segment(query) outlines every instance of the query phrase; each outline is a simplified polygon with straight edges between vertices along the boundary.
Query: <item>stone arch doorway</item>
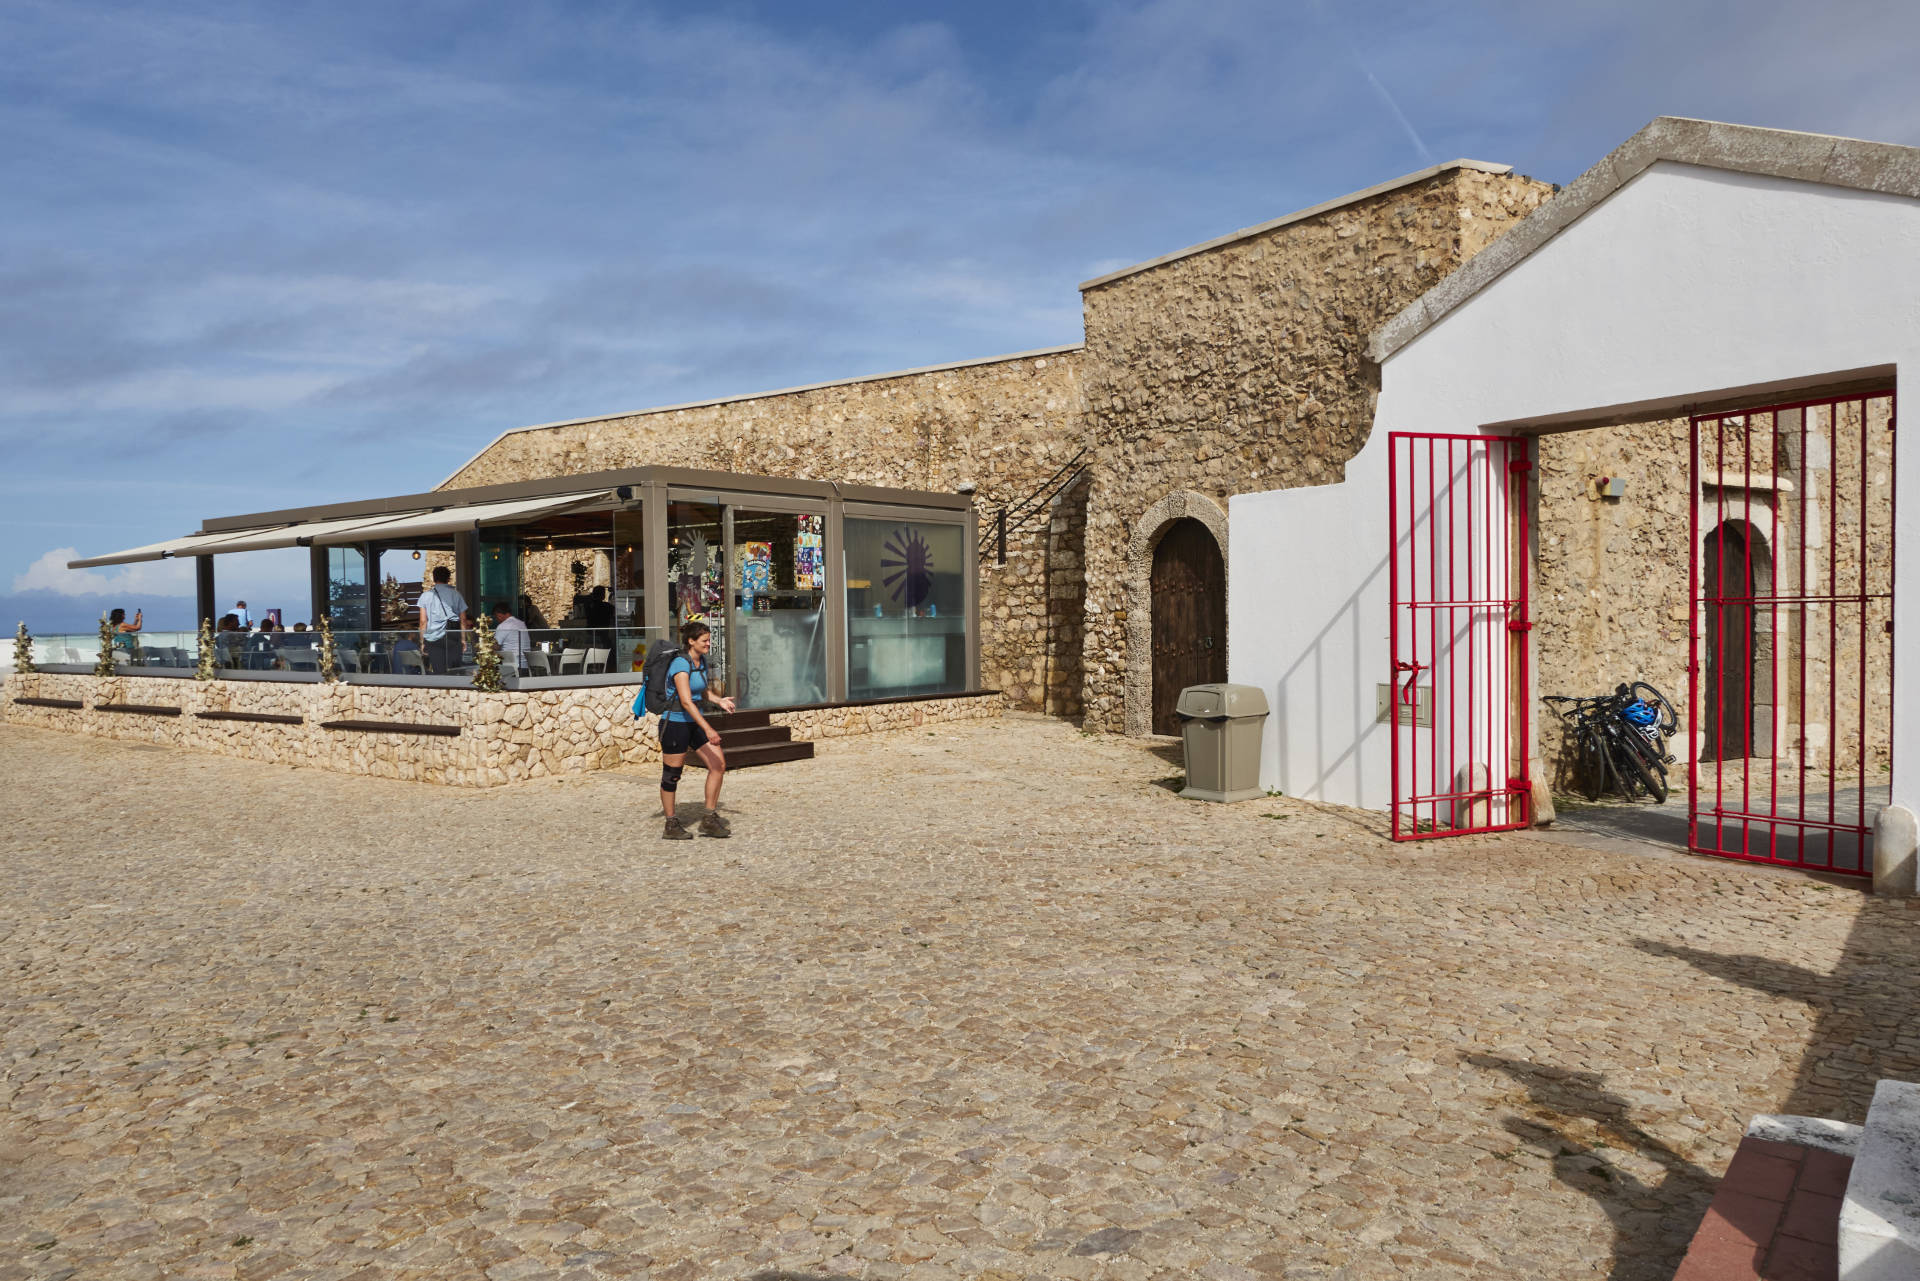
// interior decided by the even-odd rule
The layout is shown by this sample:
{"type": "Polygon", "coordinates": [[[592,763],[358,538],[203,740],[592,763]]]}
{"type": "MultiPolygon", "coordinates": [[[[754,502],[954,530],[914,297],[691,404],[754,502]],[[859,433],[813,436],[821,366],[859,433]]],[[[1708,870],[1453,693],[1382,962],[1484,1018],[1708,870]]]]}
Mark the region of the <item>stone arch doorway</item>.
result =
{"type": "Polygon", "coordinates": [[[1704,612],[1701,761],[1721,761],[1773,755],[1773,653],[1772,610],[1758,608],[1755,600],[1772,594],[1772,554],[1765,534],[1746,520],[1725,520],[1704,538],[1701,554],[1704,612]]]}
{"type": "MultiPolygon", "coordinates": [[[[1214,549],[1222,558],[1221,580],[1223,597],[1228,567],[1224,564],[1228,530],[1227,513],[1215,500],[1195,491],[1172,491],[1148,507],[1133,523],[1128,543],[1125,576],[1126,602],[1126,643],[1123,655],[1124,726],[1126,734],[1138,736],[1154,732],[1154,617],[1153,570],[1157,553],[1167,533],[1182,520],[1197,522],[1211,537],[1214,549]]],[[[1226,642],[1224,609],[1212,649],[1218,654],[1220,680],[1225,680],[1226,642]]]]}
{"type": "Polygon", "coordinates": [[[1176,705],[1181,690],[1192,685],[1226,680],[1226,604],[1224,559],[1212,533],[1198,519],[1182,518],[1169,525],[1154,549],[1150,581],[1152,628],[1152,731],[1158,734],[1180,734],[1176,705]]]}

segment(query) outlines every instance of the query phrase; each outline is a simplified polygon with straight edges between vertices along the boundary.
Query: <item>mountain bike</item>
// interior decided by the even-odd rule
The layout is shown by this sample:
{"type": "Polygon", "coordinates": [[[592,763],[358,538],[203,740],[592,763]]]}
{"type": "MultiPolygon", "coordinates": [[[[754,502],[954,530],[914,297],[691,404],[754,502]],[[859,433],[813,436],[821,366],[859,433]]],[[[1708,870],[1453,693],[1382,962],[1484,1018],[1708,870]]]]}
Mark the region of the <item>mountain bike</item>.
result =
{"type": "Polygon", "coordinates": [[[1644,681],[1618,685],[1613,693],[1594,697],[1544,696],[1568,730],[1573,752],[1574,784],[1582,796],[1594,802],[1611,787],[1629,801],[1643,794],[1663,803],[1669,795],[1667,767],[1674,760],[1665,743],[1678,729],[1678,716],[1672,704],[1657,688],[1644,681]]]}

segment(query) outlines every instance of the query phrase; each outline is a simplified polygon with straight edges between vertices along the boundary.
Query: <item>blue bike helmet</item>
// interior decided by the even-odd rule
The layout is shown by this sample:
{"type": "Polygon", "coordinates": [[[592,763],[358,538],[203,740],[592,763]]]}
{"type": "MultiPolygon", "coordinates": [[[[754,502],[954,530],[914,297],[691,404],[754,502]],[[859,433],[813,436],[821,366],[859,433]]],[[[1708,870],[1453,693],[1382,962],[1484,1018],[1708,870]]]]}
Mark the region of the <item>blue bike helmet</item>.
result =
{"type": "Polygon", "coordinates": [[[1658,719],[1658,710],[1647,702],[1635,701],[1630,703],[1622,709],[1620,715],[1630,723],[1642,727],[1654,725],[1658,719]]]}

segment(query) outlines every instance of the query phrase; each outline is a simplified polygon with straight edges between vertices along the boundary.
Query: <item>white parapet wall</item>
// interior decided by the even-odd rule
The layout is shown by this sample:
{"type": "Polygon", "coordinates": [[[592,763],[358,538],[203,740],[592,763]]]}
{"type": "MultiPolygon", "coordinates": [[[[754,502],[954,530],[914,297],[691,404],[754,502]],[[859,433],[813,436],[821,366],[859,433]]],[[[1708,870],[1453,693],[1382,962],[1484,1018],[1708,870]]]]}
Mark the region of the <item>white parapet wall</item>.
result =
{"type": "MultiPolygon", "coordinates": [[[[0,681],[0,721],[107,738],[172,745],[222,755],[364,775],[481,788],[659,760],[655,717],[633,718],[634,685],[498,692],[382,685],[294,683],[15,673],[0,681]]],[[[1005,699],[994,693],[775,712],[770,719],[802,741],[1000,715],[1005,699]]]]}

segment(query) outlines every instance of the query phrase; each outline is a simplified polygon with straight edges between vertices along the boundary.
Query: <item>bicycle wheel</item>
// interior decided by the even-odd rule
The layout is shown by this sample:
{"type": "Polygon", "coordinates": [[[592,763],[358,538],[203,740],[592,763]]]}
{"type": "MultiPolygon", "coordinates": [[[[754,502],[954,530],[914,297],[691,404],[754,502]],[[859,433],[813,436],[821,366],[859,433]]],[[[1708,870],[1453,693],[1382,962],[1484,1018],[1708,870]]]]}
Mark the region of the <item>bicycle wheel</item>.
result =
{"type": "Polygon", "coordinates": [[[1574,782],[1581,795],[1590,802],[1596,802],[1607,789],[1610,777],[1607,749],[1599,732],[1591,726],[1581,726],[1575,732],[1574,782]]]}
{"type": "Polygon", "coordinates": [[[1613,735],[1611,763],[1616,775],[1622,782],[1621,793],[1631,799],[1642,790],[1658,803],[1664,803],[1669,793],[1664,766],[1652,757],[1650,747],[1638,733],[1629,731],[1613,735]]]}
{"type": "Polygon", "coordinates": [[[1659,713],[1658,727],[1663,736],[1671,736],[1676,732],[1678,725],[1677,713],[1672,704],[1658,689],[1643,681],[1635,681],[1630,689],[1633,696],[1654,705],[1659,713]]]}

